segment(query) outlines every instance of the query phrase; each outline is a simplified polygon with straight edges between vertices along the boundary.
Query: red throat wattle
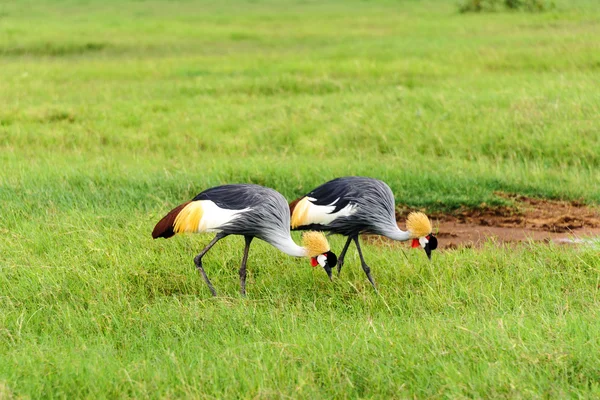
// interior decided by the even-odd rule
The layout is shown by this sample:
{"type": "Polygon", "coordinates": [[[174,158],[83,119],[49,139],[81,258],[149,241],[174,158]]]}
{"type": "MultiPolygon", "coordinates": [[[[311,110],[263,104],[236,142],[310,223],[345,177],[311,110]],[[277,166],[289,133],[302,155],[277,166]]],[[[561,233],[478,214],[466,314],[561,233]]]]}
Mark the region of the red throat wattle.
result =
{"type": "Polygon", "coordinates": [[[412,248],[416,248],[420,246],[419,239],[415,238],[412,241],[412,248]]]}
{"type": "Polygon", "coordinates": [[[312,267],[316,267],[318,264],[318,262],[316,258],[315,257],[311,257],[311,265],[312,267]]]}

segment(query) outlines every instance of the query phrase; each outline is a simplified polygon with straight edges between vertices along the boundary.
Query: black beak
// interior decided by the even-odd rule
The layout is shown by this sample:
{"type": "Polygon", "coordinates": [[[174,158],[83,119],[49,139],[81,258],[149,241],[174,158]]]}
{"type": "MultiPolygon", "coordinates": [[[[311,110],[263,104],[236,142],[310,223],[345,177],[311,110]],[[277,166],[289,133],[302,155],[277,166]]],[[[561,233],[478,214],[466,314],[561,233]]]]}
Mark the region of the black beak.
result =
{"type": "Polygon", "coordinates": [[[432,253],[431,249],[427,246],[426,245],[425,249],[424,249],[429,260],[431,260],[431,253],[432,253]]]}
{"type": "Polygon", "coordinates": [[[337,258],[336,254],[330,251],[324,254],[327,256],[327,257],[324,268],[330,280],[331,282],[332,280],[332,271],[333,267],[335,267],[337,263],[337,258]]]}
{"type": "Polygon", "coordinates": [[[431,260],[431,255],[433,250],[437,249],[438,243],[437,239],[432,233],[429,237],[429,242],[425,245],[424,249],[427,255],[429,260],[431,260]]]}
{"type": "Polygon", "coordinates": [[[324,267],[324,269],[328,276],[331,282],[332,278],[332,269],[329,264],[328,262],[327,262],[324,267]]]}

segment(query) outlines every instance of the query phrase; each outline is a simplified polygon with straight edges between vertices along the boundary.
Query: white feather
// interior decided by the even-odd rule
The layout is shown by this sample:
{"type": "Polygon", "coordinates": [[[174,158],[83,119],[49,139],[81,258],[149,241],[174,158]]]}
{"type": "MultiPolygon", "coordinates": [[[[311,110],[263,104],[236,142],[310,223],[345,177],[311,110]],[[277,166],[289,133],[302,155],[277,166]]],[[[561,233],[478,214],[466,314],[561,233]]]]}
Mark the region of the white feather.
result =
{"type": "Polygon", "coordinates": [[[316,257],[318,263],[323,267],[324,267],[327,260],[327,256],[322,254],[316,257]]]}
{"type": "Polygon", "coordinates": [[[311,202],[317,200],[314,198],[308,197],[308,210],[306,214],[306,220],[302,222],[304,225],[317,224],[327,225],[339,217],[348,216],[352,215],[356,210],[356,205],[350,204],[335,213],[331,213],[335,208],[334,204],[339,200],[339,198],[329,205],[325,206],[317,205],[311,202]]]}
{"type": "Polygon", "coordinates": [[[201,206],[203,211],[203,215],[199,223],[198,232],[218,232],[222,226],[238,218],[240,214],[250,210],[250,208],[246,208],[241,210],[233,210],[220,208],[212,200],[201,200],[201,206]]]}

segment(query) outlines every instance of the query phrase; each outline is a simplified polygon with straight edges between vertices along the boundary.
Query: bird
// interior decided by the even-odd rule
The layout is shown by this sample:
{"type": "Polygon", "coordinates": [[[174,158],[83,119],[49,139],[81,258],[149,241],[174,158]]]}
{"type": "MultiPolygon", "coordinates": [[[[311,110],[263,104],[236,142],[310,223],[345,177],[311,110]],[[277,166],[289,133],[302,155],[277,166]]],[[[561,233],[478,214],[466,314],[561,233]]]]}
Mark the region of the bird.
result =
{"type": "Polygon", "coordinates": [[[321,265],[331,280],[331,270],[336,265],[337,257],[331,250],[325,235],[320,232],[305,232],[302,237],[303,246],[297,245],[292,239],[290,229],[290,215],[287,201],[280,193],[273,189],[253,184],[229,184],[210,188],[201,192],[191,200],[174,208],[155,225],[152,234],[153,239],[168,238],[180,233],[193,233],[216,232],[216,236],[211,241],[194,259],[194,263],[206,282],[213,296],[216,296],[216,292],[203,267],[202,258],[218,241],[230,235],[240,235],[245,237],[245,246],[241,266],[239,270],[241,291],[242,296],[246,294],[246,268],[250,245],[255,237],[270,244],[288,255],[298,257],[310,257],[312,267],[321,265]]]}
{"type": "Polygon", "coordinates": [[[337,178],[325,183],[303,196],[290,203],[291,226],[292,230],[305,230],[324,231],[330,234],[340,234],[348,238],[337,260],[338,276],[341,271],[346,253],[352,241],[354,241],[361,261],[362,268],[373,287],[377,290],[368,265],[364,259],[359,241],[359,234],[366,233],[381,235],[397,241],[407,241],[412,239],[412,247],[422,247],[430,260],[432,250],[437,248],[437,240],[432,231],[431,223],[426,215],[421,212],[413,212],[406,218],[407,231],[399,230],[395,217],[395,209],[394,196],[389,186],[381,180],[364,177],[351,176],[337,178]]]}

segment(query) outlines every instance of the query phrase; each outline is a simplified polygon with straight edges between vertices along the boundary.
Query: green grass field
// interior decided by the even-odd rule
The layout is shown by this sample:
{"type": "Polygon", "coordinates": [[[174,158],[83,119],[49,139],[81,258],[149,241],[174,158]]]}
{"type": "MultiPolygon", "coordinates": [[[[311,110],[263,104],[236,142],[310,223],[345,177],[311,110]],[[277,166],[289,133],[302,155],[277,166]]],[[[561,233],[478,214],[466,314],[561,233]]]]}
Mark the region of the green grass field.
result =
{"type": "MultiPolygon", "coordinates": [[[[459,14],[456,1],[433,1],[168,1],[30,0],[0,2],[0,398],[537,398],[596,397],[600,395],[600,262],[597,249],[531,244],[508,248],[490,243],[484,248],[438,252],[430,264],[423,253],[397,246],[363,246],[381,294],[374,294],[360,267],[356,250],[349,251],[342,276],[330,283],[324,273],[259,241],[251,248],[247,299],[238,295],[238,271],[244,240],[229,237],[206,256],[204,265],[221,296],[214,300],[191,261],[211,236],[182,236],[153,242],[149,232],[166,211],[212,185],[250,181],[276,188],[290,200],[323,182],[340,175],[368,175],[388,181],[401,205],[433,211],[507,203],[495,191],[600,203],[600,8],[595,0],[559,1],[551,12],[459,14]]],[[[340,252],[344,239],[331,238],[333,249],[340,252]]]]}

